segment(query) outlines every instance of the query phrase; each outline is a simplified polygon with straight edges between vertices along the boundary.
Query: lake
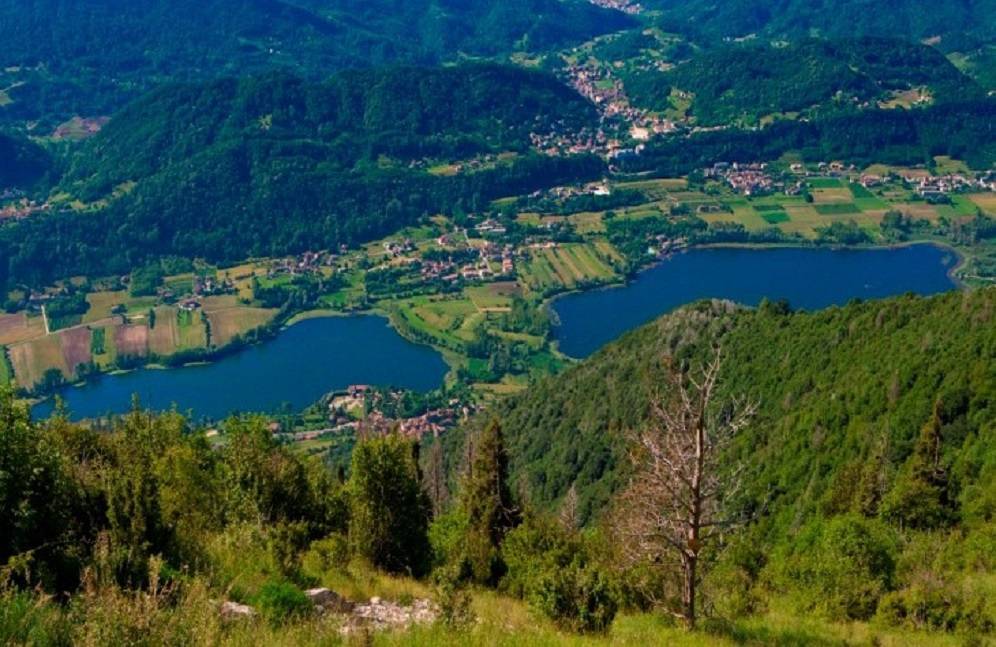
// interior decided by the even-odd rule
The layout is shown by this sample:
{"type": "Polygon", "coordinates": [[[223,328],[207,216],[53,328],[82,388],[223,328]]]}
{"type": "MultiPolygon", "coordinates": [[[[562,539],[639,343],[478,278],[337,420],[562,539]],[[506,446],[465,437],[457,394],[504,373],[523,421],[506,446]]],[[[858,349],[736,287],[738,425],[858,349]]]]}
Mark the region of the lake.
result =
{"type": "MultiPolygon", "coordinates": [[[[133,393],[139,395],[143,407],[164,411],[176,404],[181,412],[192,411],[195,419],[205,418],[220,419],[232,413],[248,411],[273,412],[286,403],[297,411],[314,402],[327,392],[354,384],[390,385],[425,391],[440,386],[448,369],[440,354],[431,348],[411,343],[390,328],[385,318],[374,316],[311,318],[287,328],[273,340],[224,357],[213,363],[174,369],[143,369],[123,374],[102,376],[81,387],[66,387],[59,392],[74,419],[95,417],[129,410],[133,393]]],[[[33,407],[34,416],[41,418],[51,413],[54,402],[47,400],[33,407]]]]}
{"type": "Polygon", "coordinates": [[[763,298],[788,300],[793,308],[811,310],[844,303],[854,298],[871,299],[911,292],[927,295],[950,290],[956,287],[948,273],[958,259],[952,251],[928,243],[890,249],[836,250],[821,248],[783,248],[773,249],[719,248],[697,249],[679,254],[643,272],[625,286],[567,295],[554,301],[553,307],[560,321],[554,332],[561,351],[572,357],[583,358],[622,334],[684,304],[706,298],[722,298],[749,305],[757,305],[763,298]]]}

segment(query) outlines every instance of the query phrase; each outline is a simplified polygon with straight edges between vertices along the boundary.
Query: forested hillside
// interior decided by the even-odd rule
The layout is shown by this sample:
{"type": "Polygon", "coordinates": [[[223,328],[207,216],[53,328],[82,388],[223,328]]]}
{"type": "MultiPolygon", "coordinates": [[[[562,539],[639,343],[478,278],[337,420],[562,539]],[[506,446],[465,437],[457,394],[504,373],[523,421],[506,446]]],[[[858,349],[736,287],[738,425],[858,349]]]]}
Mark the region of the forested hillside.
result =
{"type": "Polygon", "coordinates": [[[988,169],[996,160],[996,100],[985,98],[909,110],[897,109],[847,110],[809,121],[780,120],[759,129],[734,128],[694,134],[689,137],[666,137],[651,143],[641,155],[624,161],[626,169],[637,171],[651,170],[663,176],[680,175],[721,161],[732,162],[768,161],[777,159],[789,151],[795,151],[808,161],[841,160],[861,166],[877,163],[904,165],[920,164],[931,165],[933,155],[948,155],[964,160],[971,168],[988,169]]]}
{"type": "Polygon", "coordinates": [[[846,0],[841,2],[801,0],[693,0],[686,2],[673,2],[665,0],[649,0],[646,5],[663,10],[665,27],[681,32],[691,32],[707,38],[737,37],[763,33],[772,36],[807,36],[815,33],[824,37],[843,38],[862,36],[904,37],[913,40],[940,36],[947,45],[956,47],[967,42],[992,39],[996,34],[996,6],[989,0],[902,0],[881,4],[870,4],[861,0],[846,0]]]}
{"type": "Polygon", "coordinates": [[[559,124],[582,125],[596,118],[592,107],[572,91],[543,74],[485,63],[455,67],[344,73],[317,85],[284,74],[170,87],[156,91],[127,108],[80,152],[62,187],[91,205],[87,211],[44,214],[0,228],[0,254],[11,260],[0,268],[0,285],[14,281],[39,284],[70,275],[104,275],[127,272],[151,258],[170,255],[226,262],[355,244],[389,234],[423,217],[456,209],[477,209],[491,199],[602,176],[605,163],[592,156],[555,158],[528,153],[528,134],[559,124]],[[471,172],[444,177],[430,173],[423,158],[449,160],[499,151],[518,154],[471,172]]]}
{"type": "Polygon", "coordinates": [[[76,114],[85,116],[110,115],[127,100],[163,82],[217,78],[287,68],[310,78],[323,78],[338,69],[398,63],[421,64],[445,62],[468,56],[499,56],[518,50],[538,51],[573,44],[629,25],[628,17],[578,0],[445,1],[439,0],[357,2],[353,0],[313,0],[306,2],[259,0],[154,1],[106,0],[84,3],[64,0],[0,1],[0,71],[0,91],[8,90],[9,104],[0,100],[0,122],[18,123],[41,120],[34,127],[46,134],[54,125],[76,114]]]}
{"type": "Polygon", "coordinates": [[[405,163],[422,158],[462,159],[483,152],[525,151],[529,146],[529,132],[546,132],[556,124],[576,128],[591,124],[597,118],[594,108],[580,96],[550,76],[513,67],[484,64],[472,64],[447,68],[394,68],[340,73],[321,83],[310,83],[294,76],[279,74],[164,87],[145,96],[124,109],[89,143],[68,175],[68,188],[84,187],[84,198],[99,197],[123,181],[139,181],[232,142],[262,141],[309,144],[328,163],[350,168],[360,161],[385,155],[405,163]]]}
{"type": "Polygon", "coordinates": [[[625,79],[627,91],[635,104],[658,110],[672,108],[672,90],[692,94],[690,114],[702,125],[719,125],[739,122],[756,123],[761,117],[793,112],[825,110],[864,104],[889,99],[890,93],[922,88],[932,101],[962,100],[981,96],[981,90],[972,80],[962,74],[937,50],[927,46],[892,39],[866,38],[857,40],[830,41],[811,39],[776,46],[756,43],[725,46],[706,51],[666,72],[652,70],[635,73],[625,79]]]}
{"type": "Polygon", "coordinates": [[[0,133],[0,193],[3,189],[24,187],[34,184],[52,169],[53,162],[47,152],[27,139],[16,136],[0,133]]]}
{"type": "Polygon", "coordinates": [[[877,502],[866,511],[875,516],[884,497],[900,495],[897,477],[912,454],[921,430],[939,405],[944,428],[940,464],[949,475],[945,514],[952,521],[990,521],[994,510],[993,397],[996,392],[996,291],[986,290],[927,298],[909,297],[851,305],[813,313],[792,313],[772,303],[753,312],[718,302],[687,307],[614,342],[583,363],[499,405],[493,413],[504,421],[514,471],[540,505],[554,504],[576,484],[586,517],[596,518],[624,477],[620,452],[624,430],[636,428],[647,415],[650,394],[659,388],[663,358],[701,359],[716,342],[726,350],[724,394],[745,394],[760,401],[760,414],[731,457],[746,460],[752,473],[743,506],[766,511],[772,528],[787,533],[792,519],[853,509],[862,496],[877,502]],[[882,482],[859,486],[863,470],[882,474],[882,482]]]}

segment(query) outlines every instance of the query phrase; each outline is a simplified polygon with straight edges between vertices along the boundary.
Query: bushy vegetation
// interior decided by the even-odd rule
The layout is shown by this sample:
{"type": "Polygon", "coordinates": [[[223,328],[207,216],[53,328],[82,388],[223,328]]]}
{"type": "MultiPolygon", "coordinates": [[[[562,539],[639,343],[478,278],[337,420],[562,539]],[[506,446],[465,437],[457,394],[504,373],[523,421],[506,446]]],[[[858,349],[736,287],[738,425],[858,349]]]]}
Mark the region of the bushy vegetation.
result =
{"type": "Polygon", "coordinates": [[[54,162],[46,151],[29,140],[21,137],[0,132],[0,190],[14,188],[30,188],[41,180],[53,170],[54,162]]]}

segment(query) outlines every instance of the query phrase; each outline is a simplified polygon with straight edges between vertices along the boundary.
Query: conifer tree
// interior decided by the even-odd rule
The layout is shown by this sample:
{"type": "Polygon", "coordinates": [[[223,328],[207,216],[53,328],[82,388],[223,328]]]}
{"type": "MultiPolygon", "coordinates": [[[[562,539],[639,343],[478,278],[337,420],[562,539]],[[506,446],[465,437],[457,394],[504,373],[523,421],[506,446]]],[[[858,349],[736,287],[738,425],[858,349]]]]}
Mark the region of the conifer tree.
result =
{"type": "Polygon", "coordinates": [[[465,558],[472,578],[477,582],[494,585],[506,571],[500,552],[501,545],[507,533],[519,523],[520,516],[512,497],[508,474],[508,456],[499,422],[494,419],[484,430],[477,439],[465,479],[461,499],[468,521],[465,549],[465,558]]]}

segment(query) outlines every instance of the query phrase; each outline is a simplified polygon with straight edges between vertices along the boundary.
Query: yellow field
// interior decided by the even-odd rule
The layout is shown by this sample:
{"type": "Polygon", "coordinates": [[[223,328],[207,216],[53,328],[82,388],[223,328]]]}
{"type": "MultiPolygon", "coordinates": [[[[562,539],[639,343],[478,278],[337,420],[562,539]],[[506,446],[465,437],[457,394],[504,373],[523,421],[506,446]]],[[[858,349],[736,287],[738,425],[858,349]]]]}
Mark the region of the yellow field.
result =
{"type": "Polygon", "coordinates": [[[27,317],[24,313],[8,315],[0,315],[0,345],[9,345],[23,342],[43,336],[45,332],[43,317],[27,317]]]}
{"type": "MultiPolygon", "coordinates": [[[[238,307],[229,308],[211,311],[207,313],[211,328],[211,340],[214,346],[223,346],[231,342],[235,337],[265,324],[272,320],[277,311],[273,309],[238,307]]],[[[226,297],[217,297],[221,299],[226,297]]]]}
{"type": "Polygon", "coordinates": [[[511,298],[521,294],[521,290],[515,281],[504,281],[481,286],[468,287],[465,291],[467,295],[479,310],[486,310],[507,309],[511,307],[511,298]]]}
{"type": "Polygon", "coordinates": [[[202,307],[208,313],[213,311],[231,308],[235,307],[239,305],[238,297],[235,295],[220,295],[204,297],[201,301],[202,307]]]}
{"type": "Polygon", "coordinates": [[[111,311],[115,306],[123,304],[128,300],[128,295],[126,291],[122,290],[120,291],[106,292],[97,292],[88,294],[86,298],[90,305],[90,308],[83,318],[83,323],[93,323],[108,318],[112,316],[111,311]]]}
{"type": "Polygon", "coordinates": [[[46,371],[52,368],[62,371],[65,376],[71,374],[64,359],[59,335],[48,335],[32,341],[9,347],[10,358],[18,384],[30,388],[41,381],[46,371]]]}
{"type": "Polygon", "coordinates": [[[161,356],[167,356],[175,353],[179,346],[179,332],[178,328],[176,310],[170,307],[157,307],[155,311],[155,326],[149,330],[148,346],[150,353],[161,356]]]}
{"type": "Polygon", "coordinates": [[[814,204],[820,204],[843,203],[853,202],[854,197],[850,189],[842,187],[840,188],[820,188],[812,189],[811,193],[814,199],[814,204]]]}
{"type": "Polygon", "coordinates": [[[179,349],[183,350],[187,349],[202,348],[207,347],[207,332],[206,327],[199,312],[193,312],[177,311],[174,315],[177,321],[178,340],[177,342],[179,349]]]}
{"type": "Polygon", "coordinates": [[[601,212],[583,212],[570,215],[567,220],[574,226],[576,233],[583,235],[597,233],[601,233],[605,231],[605,226],[603,222],[601,212]]]}
{"type": "Polygon", "coordinates": [[[970,200],[980,207],[984,211],[991,215],[996,215],[996,193],[984,193],[969,196],[970,200]]]}

